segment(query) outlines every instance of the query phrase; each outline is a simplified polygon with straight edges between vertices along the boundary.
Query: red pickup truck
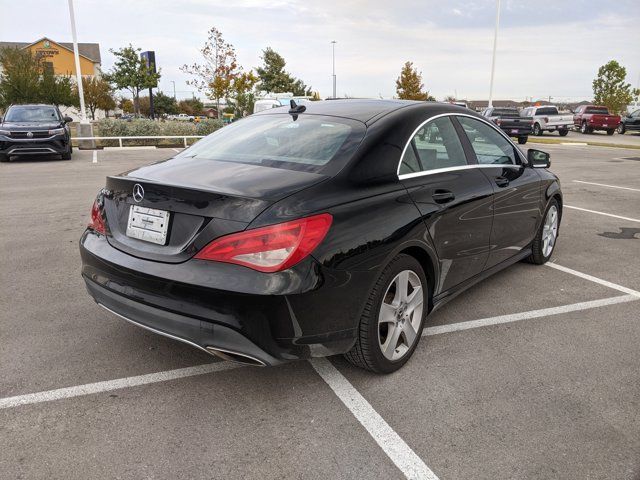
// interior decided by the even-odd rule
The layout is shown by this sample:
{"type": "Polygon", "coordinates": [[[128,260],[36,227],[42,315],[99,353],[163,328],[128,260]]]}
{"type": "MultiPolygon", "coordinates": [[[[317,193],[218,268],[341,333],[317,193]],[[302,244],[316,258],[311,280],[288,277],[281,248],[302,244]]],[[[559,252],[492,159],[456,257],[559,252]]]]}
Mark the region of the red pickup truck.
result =
{"type": "Polygon", "coordinates": [[[621,120],[620,116],[610,114],[608,108],[604,106],[584,105],[577,108],[574,113],[574,126],[580,130],[584,134],[591,133],[596,130],[602,130],[606,131],[608,135],[613,135],[621,120]]]}

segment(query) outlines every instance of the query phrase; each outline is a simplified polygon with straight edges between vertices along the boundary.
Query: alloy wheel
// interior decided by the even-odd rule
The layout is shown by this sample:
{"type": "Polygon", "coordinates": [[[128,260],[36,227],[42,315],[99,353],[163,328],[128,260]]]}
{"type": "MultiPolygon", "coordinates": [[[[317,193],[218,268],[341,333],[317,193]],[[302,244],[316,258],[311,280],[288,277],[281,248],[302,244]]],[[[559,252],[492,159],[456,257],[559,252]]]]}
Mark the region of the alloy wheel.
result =
{"type": "Polygon", "coordinates": [[[549,257],[551,254],[555,245],[558,229],[558,211],[556,206],[552,205],[549,209],[545,218],[542,235],[543,244],[542,247],[542,252],[545,257],[549,257]]]}
{"type": "Polygon", "coordinates": [[[425,290],[418,275],[413,270],[404,270],[396,275],[387,288],[381,306],[378,319],[378,343],[382,353],[388,360],[397,361],[404,357],[411,349],[417,340],[419,330],[423,314],[424,300],[424,294],[425,290]]]}

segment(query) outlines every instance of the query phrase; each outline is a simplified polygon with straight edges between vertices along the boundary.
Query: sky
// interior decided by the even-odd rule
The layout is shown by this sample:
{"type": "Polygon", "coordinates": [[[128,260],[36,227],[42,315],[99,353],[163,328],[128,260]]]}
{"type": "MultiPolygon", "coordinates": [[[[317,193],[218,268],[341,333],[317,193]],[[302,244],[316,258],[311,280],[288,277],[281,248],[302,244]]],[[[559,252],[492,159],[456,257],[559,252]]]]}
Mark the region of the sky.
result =
{"type": "MultiPolygon", "coordinates": [[[[449,95],[462,99],[488,99],[496,7],[496,0],[341,0],[132,0],[75,0],[78,41],[100,43],[103,72],[112,68],[114,58],[108,49],[117,49],[130,43],[145,50],[155,50],[157,64],[162,70],[160,89],[172,95],[174,80],[178,98],[202,95],[186,84],[188,77],[180,71],[179,66],[201,61],[199,50],[206,39],[208,28],[215,26],[236,49],[239,62],[247,71],[260,65],[262,50],[269,46],[285,57],[287,70],[325,97],[332,94],[332,40],[336,40],[335,53],[338,96],[392,98],[395,94],[395,81],[403,64],[411,60],[421,73],[426,89],[439,100],[449,95]]],[[[495,72],[494,99],[526,100],[552,97],[557,101],[576,101],[592,98],[591,84],[600,66],[613,58],[627,68],[627,81],[636,88],[640,82],[640,0],[549,0],[538,2],[523,0],[502,0],[495,72]]],[[[71,41],[67,0],[0,0],[0,11],[6,12],[19,8],[21,14],[0,19],[0,41],[34,41],[45,36],[58,41],[71,41]]]]}

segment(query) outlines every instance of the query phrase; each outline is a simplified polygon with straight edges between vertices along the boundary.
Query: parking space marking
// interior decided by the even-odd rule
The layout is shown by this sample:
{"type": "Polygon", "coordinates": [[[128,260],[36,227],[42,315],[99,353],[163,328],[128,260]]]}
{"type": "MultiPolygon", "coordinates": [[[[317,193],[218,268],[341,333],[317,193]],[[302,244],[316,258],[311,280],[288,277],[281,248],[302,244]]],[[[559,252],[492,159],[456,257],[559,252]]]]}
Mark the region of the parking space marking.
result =
{"type": "Polygon", "coordinates": [[[628,217],[620,216],[603,212],[572,206],[564,204],[563,207],[576,210],[592,213],[601,215],[620,219],[640,223],[640,219],[636,219],[628,217]]]}
{"type": "Polygon", "coordinates": [[[0,399],[0,409],[8,408],[81,396],[160,382],[227,370],[240,367],[243,365],[228,362],[217,362],[195,366],[136,376],[117,379],[70,387],[4,398],[0,399]]]}
{"type": "Polygon", "coordinates": [[[316,358],[309,361],[311,365],[348,409],[363,426],[387,455],[408,479],[438,480],[438,478],[423,461],[386,422],[371,405],[343,375],[325,358],[316,358]]]}
{"type": "Polygon", "coordinates": [[[97,150],[94,150],[93,152],[92,159],[92,163],[97,163],[97,150]]]}
{"type": "Polygon", "coordinates": [[[640,298],[630,294],[592,301],[581,302],[573,304],[547,308],[481,319],[425,328],[421,336],[430,336],[488,326],[496,325],[549,316],[578,311],[638,300],[640,298]]]}
{"type": "Polygon", "coordinates": [[[576,180],[573,180],[574,183],[577,183],[586,184],[605,187],[619,189],[633,191],[640,192],[640,189],[610,185],[606,184],[576,180]]]}
{"type": "Polygon", "coordinates": [[[640,298],[640,292],[608,281],[591,275],[587,274],[550,262],[545,264],[547,266],[555,269],[584,279],[619,291],[640,298]]]}
{"type": "Polygon", "coordinates": [[[176,148],[172,148],[172,150],[178,153],[182,152],[181,151],[180,149],[176,148]]]}

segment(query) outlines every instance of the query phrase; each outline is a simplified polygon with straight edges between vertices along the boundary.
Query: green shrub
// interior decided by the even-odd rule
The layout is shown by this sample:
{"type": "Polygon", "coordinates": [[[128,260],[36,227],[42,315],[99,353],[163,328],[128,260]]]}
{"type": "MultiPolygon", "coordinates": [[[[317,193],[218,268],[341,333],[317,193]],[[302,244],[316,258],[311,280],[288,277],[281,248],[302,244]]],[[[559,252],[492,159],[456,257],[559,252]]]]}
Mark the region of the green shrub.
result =
{"type": "MultiPolygon", "coordinates": [[[[210,119],[198,123],[175,121],[167,121],[161,122],[145,119],[137,119],[130,121],[111,119],[102,119],[94,124],[94,136],[105,137],[140,136],[179,136],[183,135],[190,136],[196,135],[205,136],[224,126],[222,120],[210,119]]],[[[123,146],[140,145],[173,146],[183,146],[183,139],[140,139],[138,140],[123,140],[123,146]]],[[[118,146],[118,140],[100,140],[100,146],[118,146]]],[[[194,143],[195,139],[187,139],[189,145],[194,143]]]]}

